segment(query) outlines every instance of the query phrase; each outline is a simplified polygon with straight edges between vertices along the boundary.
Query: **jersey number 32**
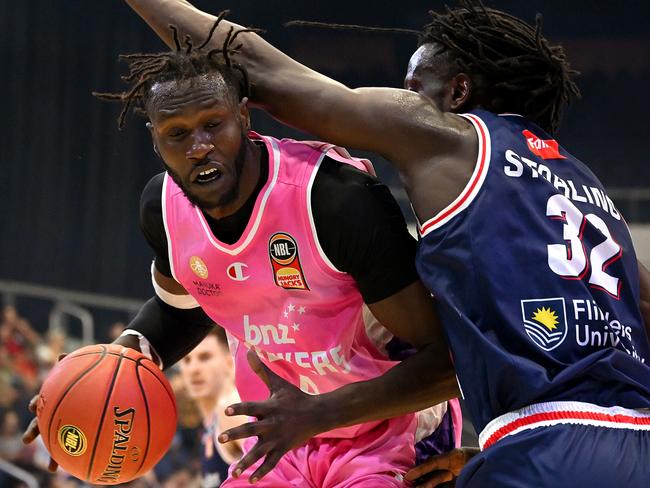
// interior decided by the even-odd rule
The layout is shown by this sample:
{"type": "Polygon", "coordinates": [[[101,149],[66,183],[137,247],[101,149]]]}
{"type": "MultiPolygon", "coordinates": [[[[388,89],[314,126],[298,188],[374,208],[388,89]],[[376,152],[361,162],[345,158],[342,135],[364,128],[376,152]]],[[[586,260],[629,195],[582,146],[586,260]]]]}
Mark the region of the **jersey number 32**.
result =
{"type": "Polygon", "coordinates": [[[599,216],[592,214],[585,215],[564,195],[557,194],[550,197],[547,203],[546,215],[550,218],[564,222],[563,231],[564,244],[551,244],[547,245],[548,253],[548,264],[552,271],[566,279],[582,280],[589,274],[588,282],[591,286],[605,291],[617,299],[620,291],[620,280],[605,271],[609,264],[620,258],[622,250],[620,245],[614,240],[605,222],[599,216]],[[583,238],[586,225],[594,226],[605,237],[604,241],[592,248],[588,257],[583,238]]]}

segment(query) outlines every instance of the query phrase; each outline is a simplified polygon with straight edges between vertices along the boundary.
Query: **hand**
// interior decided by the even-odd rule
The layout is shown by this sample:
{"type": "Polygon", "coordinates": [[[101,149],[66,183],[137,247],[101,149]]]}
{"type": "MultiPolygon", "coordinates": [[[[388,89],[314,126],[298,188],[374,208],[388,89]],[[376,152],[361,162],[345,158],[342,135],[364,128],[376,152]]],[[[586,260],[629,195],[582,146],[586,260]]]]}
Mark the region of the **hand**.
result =
{"type": "MultiPolygon", "coordinates": [[[[28,444],[34,441],[40,434],[40,433],[37,421],[37,417],[34,417],[23,434],[22,439],[23,443],[28,444]]],[[[37,404],[41,394],[36,394],[30,401],[28,405],[29,411],[36,415],[37,404]]],[[[57,471],[58,465],[50,456],[50,459],[47,470],[53,473],[57,471]]],[[[67,354],[62,354],[58,356],[57,362],[62,360],[67,354]]]]}
{"type": "Polygon", "coordinates": [[[217,440],[222,443],[254,436],[258,437],[257,443],[239,462],[233,472],[233,477],[238,477],[249,467],[265,456],[264,461],[250,477],[250,481],[254,483],[271,471],[286,452],[303,444],[313,436],[326,430],[323,423],[325,415],[319,411],[316,398],[305,393],[276,374],[263,364],[254,351],[250,350],[247,357],[249,363],[254,372],[262,379],[270,391],[270,398],[261,402],[244,402],[228,406],[225,412],[228,416],[245,415],[257,418],[257,421],[244,424],[223,432],[217,440]]]}
{"type": "Polygon", "coordinates": [[[406,475],[406,479],[412,482],[425,475],[429,474],[425,482],[416,486],[422,488],[432,488],[438,486],[454,486],[442,483],[451,482],[456,479],[467,462],[475,455],[481,451],[477,448],[465,447],[455,449],[432,457],[423,463],[410,470],[406,475]]]}

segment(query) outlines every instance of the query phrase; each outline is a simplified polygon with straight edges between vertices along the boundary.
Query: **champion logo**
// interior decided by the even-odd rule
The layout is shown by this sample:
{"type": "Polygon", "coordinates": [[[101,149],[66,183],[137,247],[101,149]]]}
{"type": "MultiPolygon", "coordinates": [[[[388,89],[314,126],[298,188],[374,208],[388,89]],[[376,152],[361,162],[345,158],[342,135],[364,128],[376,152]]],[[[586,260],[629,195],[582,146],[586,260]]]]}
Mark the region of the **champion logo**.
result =
{"type": "Polygon", "coordinates": [[[227,273],[229,278],[235,281],[246,281],[250,276],[245,274],[245,269],[249,267],[246,263],[236,262],[227,267],[227,273]]]}
{"type": "Polygon", "coordinates": [[[545,140],[541,139],[528,130],[524,130],[522,133],[526,139],[528,147],[533,154],[545,160],[550,159],[567,159],[559,153],[559,147],[558,142],[553,139],[545,140]]]}

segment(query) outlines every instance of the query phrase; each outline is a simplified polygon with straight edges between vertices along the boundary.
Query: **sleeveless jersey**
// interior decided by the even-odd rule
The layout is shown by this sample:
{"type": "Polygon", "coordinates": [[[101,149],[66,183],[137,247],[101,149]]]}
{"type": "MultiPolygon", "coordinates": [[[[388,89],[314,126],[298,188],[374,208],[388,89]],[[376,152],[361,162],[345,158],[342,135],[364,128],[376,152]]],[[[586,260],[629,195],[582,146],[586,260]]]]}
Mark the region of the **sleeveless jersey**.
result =
{"type": "Polygon", "coordinates": [[[479,156],[473,175],[460,196],[436,216],[418,227],[421,235],[416,262],[420,276],[439,302],[438,308],[448,338],[460,384],[477,432],[495,417],[534,403],[567,400],[631,408],[650,407],[650,349],[639,307],[639,279],[637,261],[626,223],[594,174],[536,125],[517,115],[498,115],[480,110],[464,115],[474,126],[479,136],[479,156]]]}
{"type": "Polygon", "coordinates": [[[219,448],[218,440],[216,440],[218,433],[215,431],[216,423],[215,419],[211,419],[202,429],[201,464],[201,488],[215,488],[220,486],[227,479],[228,475],[229,464],[222,458],[219,448]]]}
{"type": "MultiPolygon", "coordinates": [[[[251,370],[246,357],[249,348],[254,348],[263,362],[278,375],[310,394],[327,392],[347,384],[379,376],[395,364],[369,338],[364,320],[364,303],[354,280],[334,267],[320,247],[311,210],[311,188],[320,164],[326,154],[365,170],[371,170],[370,164],[344,156],[343,150],[325,144],[280,140],[252,134],[265,143],[269,153],[269,178],[259,195],[247,227],[238,241],[231,245],[220,242],[213,235],[200,209],[193,206],[167,174],[163,186],[163,218],[168,239],[170,263],[173,276],[197,301],[207,314],[227,331],[235,363],[235,382],[242,401],[258,401],[268,398],[268,388],[251,370]]],[[[376,422],[335,430],[321,435],[327,437],[353,437],[375,426],[376,422]]]]}

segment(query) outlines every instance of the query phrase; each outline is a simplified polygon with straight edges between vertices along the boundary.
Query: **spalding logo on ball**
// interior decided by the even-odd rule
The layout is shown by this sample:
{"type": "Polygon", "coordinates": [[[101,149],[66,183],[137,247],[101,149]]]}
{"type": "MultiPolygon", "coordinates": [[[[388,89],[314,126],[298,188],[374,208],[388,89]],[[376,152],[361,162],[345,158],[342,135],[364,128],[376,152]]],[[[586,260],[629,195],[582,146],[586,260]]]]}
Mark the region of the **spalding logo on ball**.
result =
{"type": "Polygon", "coordinates": [[[144,475],[160,460],[170,446],[176,429],[177,413],[174,395],[168,381],[156,365],[142,354],[130,348],[109,344],[88,346],[74,352],[55,365],[42,386],[37,407],[38,426],[45,444],[52,457],[63,469],[79,479],[95,484],[115,484],[124,483],[144,475]]]}

